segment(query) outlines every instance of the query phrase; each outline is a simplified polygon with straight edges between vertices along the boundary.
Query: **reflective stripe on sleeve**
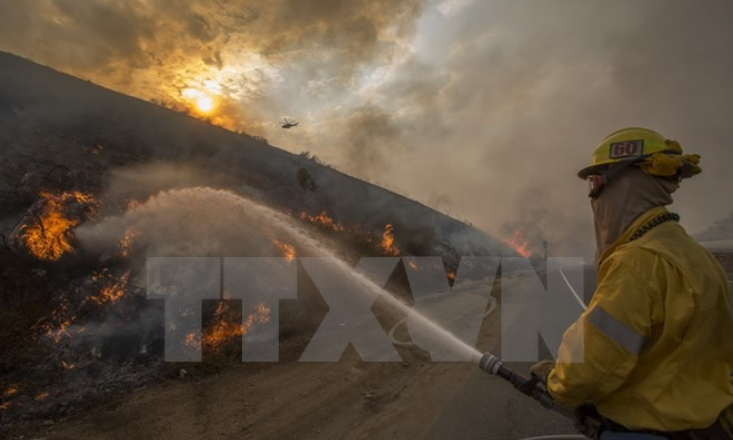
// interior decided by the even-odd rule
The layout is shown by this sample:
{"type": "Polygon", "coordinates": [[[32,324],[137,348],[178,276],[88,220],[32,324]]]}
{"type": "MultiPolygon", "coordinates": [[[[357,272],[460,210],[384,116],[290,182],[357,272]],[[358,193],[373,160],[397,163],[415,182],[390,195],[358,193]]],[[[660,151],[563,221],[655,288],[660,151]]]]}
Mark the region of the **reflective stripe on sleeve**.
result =
{"type": "Polygon", "coordinates": [[[599,307],[595,307],[587,317],[588,322],[597,328],[610,339],[628,351],[633,354],[638,354],[645,343],[645,338],[634,330],[599,307]]]}

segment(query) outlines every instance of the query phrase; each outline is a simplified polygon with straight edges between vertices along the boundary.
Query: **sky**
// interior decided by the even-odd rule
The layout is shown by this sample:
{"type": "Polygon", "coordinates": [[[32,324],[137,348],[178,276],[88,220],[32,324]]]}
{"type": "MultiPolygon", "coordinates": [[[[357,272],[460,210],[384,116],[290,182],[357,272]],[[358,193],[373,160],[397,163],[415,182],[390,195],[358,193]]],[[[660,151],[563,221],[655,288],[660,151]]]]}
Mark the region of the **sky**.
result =
{"type": "Polygon", "coordinates": [[[682,215],[682,223],[692,234],[731,214],[733,114],[733,3],[728,0],[321,0],[1,0],[0,5],[0,48],[121,92],[190,112],[227,128],[266,138],[271,144],[295,153],[307,151],[338,169],[410,197],[494,234],[507,236],[520,229],[534,244],[545,238],[556,255],[592,254],[592,223],[586,184],[575,177],[605,135],[625,126],[646,126],[680,142],[686,152],[701,154],[704,173],[682,184],[673,209],[682,215]],[[301,123],[288,131],[280,128],[284,118],[301,123]]]}

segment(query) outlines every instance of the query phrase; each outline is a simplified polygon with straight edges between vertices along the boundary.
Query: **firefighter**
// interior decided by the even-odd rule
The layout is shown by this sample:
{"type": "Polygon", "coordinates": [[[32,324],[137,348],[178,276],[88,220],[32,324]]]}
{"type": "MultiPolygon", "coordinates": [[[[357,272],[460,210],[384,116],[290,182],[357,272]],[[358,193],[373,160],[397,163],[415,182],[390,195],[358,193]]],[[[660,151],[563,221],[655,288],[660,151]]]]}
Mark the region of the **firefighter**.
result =
{"type": "Polygon", "coordinates": [[[532,367],[532,373],[545,383],[550,393],[559,404],[576,409],[577,428],[591,438],[631,438],[641,432],[671,439],[733,439],[733,325],[726,274],[712,255],[689,236],[678,222],[680,217],[666,209],[681,181],[700,173],[699,156],[684,154],[679,143],[645,128],[627,128],[609,135],[593,153],[591,164],[577,174],[588,182],[597,246],[596,260],[598,271],[597,288],[586,311],[565,333],[555,362],[543,361],[532,367]],[[600,427],[589,423],[592,414],[602,416],[600,427]],[[576,357],[581,346],[583,362],[571,363],[576,357]]]}

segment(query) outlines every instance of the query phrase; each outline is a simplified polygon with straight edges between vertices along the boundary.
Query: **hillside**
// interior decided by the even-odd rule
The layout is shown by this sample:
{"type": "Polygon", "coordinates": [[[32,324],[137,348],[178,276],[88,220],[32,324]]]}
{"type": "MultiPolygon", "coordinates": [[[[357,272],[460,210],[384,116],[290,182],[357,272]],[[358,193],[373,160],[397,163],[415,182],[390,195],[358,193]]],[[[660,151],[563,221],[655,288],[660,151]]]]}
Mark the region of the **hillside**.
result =
{"type": "MultiPolygon", "coordinates": [[[[122,95],[8,54],[0,54],[0,204],[5,224],[33,202],[49,173],[57,179],[95,189],[110,188],[110,170],[148,163],[165,163],[197,169],[196,184],[232,188],[279,210],[297,215],[304,212],[314,217],[324,211],[339,223],[381,230],[387,224],[393,225],[397,243],[406,254],[427,255],[443,255],[454,260],[457,255],[513,253],[500,242],[462,223],[404,197],[314,162],[304,155],[294,155],[247,136],[239,135],[137,99],[122,95]]],[[[189,184],[184,177],[177,176],[164,182],[155,182],[163,188],[189,184]]]]}
{"type": "MultiPolygon", "coordinates": [[[[163,302],[148,300],[146,257],[286,257],[291,264],[296,256],[331,256],[348,278],[355,279],[351,266],[362,256],[442,256],[446,277],[453,280],[461,255],[517,255],[508,246],[465,224],[411,200],[318,163],[308,155],[294,155],[260,141],[104,88],[8,54],[0,55],[0,251],[0,432],[74,415],[100,401],[179,376],[205,377],[241,364],[243,335],[274,327],[283,360],[297,360],[329,310],[310,279],[298,264],[297,297],[283,303],[275,320],[271,314],[279,302],[269,297],[255,305],[233,300],[223,284],[216,299],[183,312],[200,314],[204,332],[184,334],[186,343],[203,351],[203,364],[163,363],[163,302]]],[[[387,289],[410,303],[404,266],[400,262],[387,283],[387,289]]],[[[382,325],[397,325],[404,316],[383,305],[378,314],[382,325]]],[[[420,359],[420,351],[404,355],[406,359],[420,359]]]]}

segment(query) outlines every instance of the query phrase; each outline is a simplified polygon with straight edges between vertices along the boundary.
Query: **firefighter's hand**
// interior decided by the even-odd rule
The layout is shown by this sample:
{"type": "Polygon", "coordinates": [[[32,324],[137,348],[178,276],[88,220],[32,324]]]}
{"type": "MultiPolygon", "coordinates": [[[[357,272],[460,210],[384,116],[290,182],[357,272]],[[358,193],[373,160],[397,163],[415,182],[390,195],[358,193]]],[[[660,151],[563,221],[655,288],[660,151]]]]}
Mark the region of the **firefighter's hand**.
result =
{"type": "Polygon", "coordinates": [[[584,404],[574,409],[574,413],[575,421],[574,426],[578,432],[592,439],[598,439],[602,432],[603,419],[593,404],[584,404]]]}
{"type": "Polygon", "coordinates": [[[547,377],[554,367],[554,362],[550,360],[542,360],[530,368],[531,375],[539,379],[542,383],[547,384],[547,377]]]}

